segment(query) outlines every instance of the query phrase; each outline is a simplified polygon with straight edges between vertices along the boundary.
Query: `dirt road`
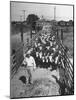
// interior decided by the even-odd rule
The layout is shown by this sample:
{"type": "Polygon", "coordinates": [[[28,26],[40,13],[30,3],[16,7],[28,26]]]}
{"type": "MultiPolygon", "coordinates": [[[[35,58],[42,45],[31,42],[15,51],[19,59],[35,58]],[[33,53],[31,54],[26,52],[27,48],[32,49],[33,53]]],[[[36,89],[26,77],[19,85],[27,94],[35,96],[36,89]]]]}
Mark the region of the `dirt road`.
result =
{"type": "Polygon", "coordinates": [[[53,75],[57,77],[58,79],[59,77],[59,71],[58,70],[56,71],[57,70],[52,71],[52,72],[47,69],[42,69],[40,68],[36,69],[36,70],[32,72],[32,76],[33,84],[29,85],[30,84],[23,84],[19,79],[19,77],[24,75],[25,77],[27,72],[25,71],[27,70],[20,70],[22,69],[18,70],[18,72],[13,78],[11,81],[11,95],[12,99],[14,97],[24,97],[39,96],[46,96],[59,95],[59,86],[56,82],[56,80],[51,76],[53,75]]]}

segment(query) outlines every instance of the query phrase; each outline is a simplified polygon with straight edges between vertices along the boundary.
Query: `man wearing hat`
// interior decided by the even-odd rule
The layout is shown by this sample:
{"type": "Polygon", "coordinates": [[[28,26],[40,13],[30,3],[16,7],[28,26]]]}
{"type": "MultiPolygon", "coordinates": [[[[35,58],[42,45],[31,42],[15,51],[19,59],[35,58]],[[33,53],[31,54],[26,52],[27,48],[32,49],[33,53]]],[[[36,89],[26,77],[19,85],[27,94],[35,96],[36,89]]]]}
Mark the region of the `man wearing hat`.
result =
{"type": "Polygon", "coordinates": [[[27,69],[29,76],[29,82],[30,84],[33,83],[32,80],[32,74],[33,72],[36,68],[36,64],[34,58],[30,55],[31,51],[28,51],[24,59],[23,63],[26,64],[27,64],[27,69]]]}

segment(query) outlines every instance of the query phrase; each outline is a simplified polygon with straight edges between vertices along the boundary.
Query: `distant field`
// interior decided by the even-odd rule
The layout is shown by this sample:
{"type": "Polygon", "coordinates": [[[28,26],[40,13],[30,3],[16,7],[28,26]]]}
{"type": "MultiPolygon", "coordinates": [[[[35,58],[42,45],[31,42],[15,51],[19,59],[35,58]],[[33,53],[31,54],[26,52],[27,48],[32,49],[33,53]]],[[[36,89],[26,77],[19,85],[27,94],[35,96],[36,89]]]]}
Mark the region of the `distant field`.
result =
{"type": "MultiPolygon", "coordinates": [[[[22,44],[21,39],[21,31],[20,33],[21,24],[12,24],[11,22],[11,35],[10,39],[11,45],[10,43],[11,47],[11,50],[14,49],[16,50],[21,47],[22,44]]],[[[27,24],[27,26],[25,25],[21,26],[23,27],[23,39],[25,44],[27,40],[28,37],[30,40],[30,28],[27,24]]]]}
{"type": "MultiPolygon", "coordinates": [[[[73,42],[74,38],[73,40],[73,33],[74,35],[73,31],[73,27],[64,27],[63,30],[64,30],[63,35],[64,33],[63,38],[63,44],[68,47],[70,52],[70,56],[73,57],[73,46],[74,48],[73,44],[74,40],[73,42]]],[[[61,33],[62,32],[59,32],[59,36],[61,33]]]]}
{"type": "Polygon", "coordinates": [[[73,46],[74,48],[73,43],[73,32],[68,32],[70,33],[64,33],[64,43],[63,41],[64,45],[65,45],[69,48],[71,56],[73,56],[73,46]]]}
{"type": "MultiPolygon", "coordinates": [[[[12,35],[20,33],[20,31],[21,25],[19,24],[15,25],[17,24],[11,24],[11,33],[12,35]]],[[[30,27],[25,25],[24,27],[23,25],[23,31],[24,33],[29,31],[30,29],[30,27]]]]}
{"type": "MultiPolygon", "coordinates": [[[[11,36],[11,49],[18,49],[21,45],[22,44],[21,39],[21,33],[16,34],[12,35],[11,36]]],[[[30,33],[28,31],[26,34],[25,32],[23,36],[24,42],[25,44],[26,42],[28,37],[30,40],[30,33]]]]}

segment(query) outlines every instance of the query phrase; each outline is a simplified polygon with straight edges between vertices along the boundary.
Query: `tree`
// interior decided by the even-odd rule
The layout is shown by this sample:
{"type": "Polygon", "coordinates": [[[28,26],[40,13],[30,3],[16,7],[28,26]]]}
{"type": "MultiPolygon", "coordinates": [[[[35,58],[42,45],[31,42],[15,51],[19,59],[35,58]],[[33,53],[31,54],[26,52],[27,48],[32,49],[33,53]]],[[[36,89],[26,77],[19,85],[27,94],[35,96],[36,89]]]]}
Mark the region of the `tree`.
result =
{"type": "Polygon", "coordinates": [[[37,15],[33,14],[29,14],[26,20],[27,21],[27,25],[28,23],[34,31],[35,30],[36,22],[39,18],[37,15]]]}
{"type": "Polygon", "coordinates": [[[69,26],[73,26],[73,21],[71,20],[69,20],[68,24],[69,22],[69,26]]]}

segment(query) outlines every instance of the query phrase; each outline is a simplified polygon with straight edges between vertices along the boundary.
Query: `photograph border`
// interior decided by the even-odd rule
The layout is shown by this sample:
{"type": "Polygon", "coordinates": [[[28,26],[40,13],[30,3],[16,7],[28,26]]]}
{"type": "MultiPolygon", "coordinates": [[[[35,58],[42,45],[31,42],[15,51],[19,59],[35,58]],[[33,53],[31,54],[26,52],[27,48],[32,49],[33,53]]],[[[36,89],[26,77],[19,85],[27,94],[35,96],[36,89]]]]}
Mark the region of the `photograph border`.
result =
{"type": "MultiPolygon", "coordinates": [[[[69,6],[73,6],[73,21],[75,21],[75,14],[74,16],[75,12],[75,5],[73,4],[69,4],[55,3],[50,3],[36,2],[32,2],[28,1],[30,2],[26,1],[10,1],[10,67],[11,65],[11,2],[22,3],[26,3],[35,4],[39,4],[52,5],[56,5],[69,6]]],[[[11,98],[11,97],[10,95],[10,99],[16,99],[27,98],[36,98],[49,97],[55,97],[59,96],[57,97],[62,96],[70,96],[75,94],[68,95],[70,94],[67,95],[59,95],[45,96],[38,96],[24,97],[15,97],[11,98]]],[[[74,73],[73,71],[73,76],[75,75],[75,69],[74,66],[75,68],[74,63],[74,44],[75,46],[74,39],[74,31],[75,33],[74,28],[73,26],[73,69],[74,73]]],[[[75,82],[74,83],[74,93],[75,91],[75,82]]],[[[75,80],[75,78],[74,76],[73,79],[74,82],[75,80]]],[[[11,84],[10,87],[11,89],[11,84]]],[[[10,71],[11,72],[11,68],[10,71]]],[[[10,74],[11,77],[11,73],[10,74]]],[[[74,24],[74,26],[75,26],[75,25],[74,24]]],[[[10,80],[11,82],[11,79],[10,80]]]]}

